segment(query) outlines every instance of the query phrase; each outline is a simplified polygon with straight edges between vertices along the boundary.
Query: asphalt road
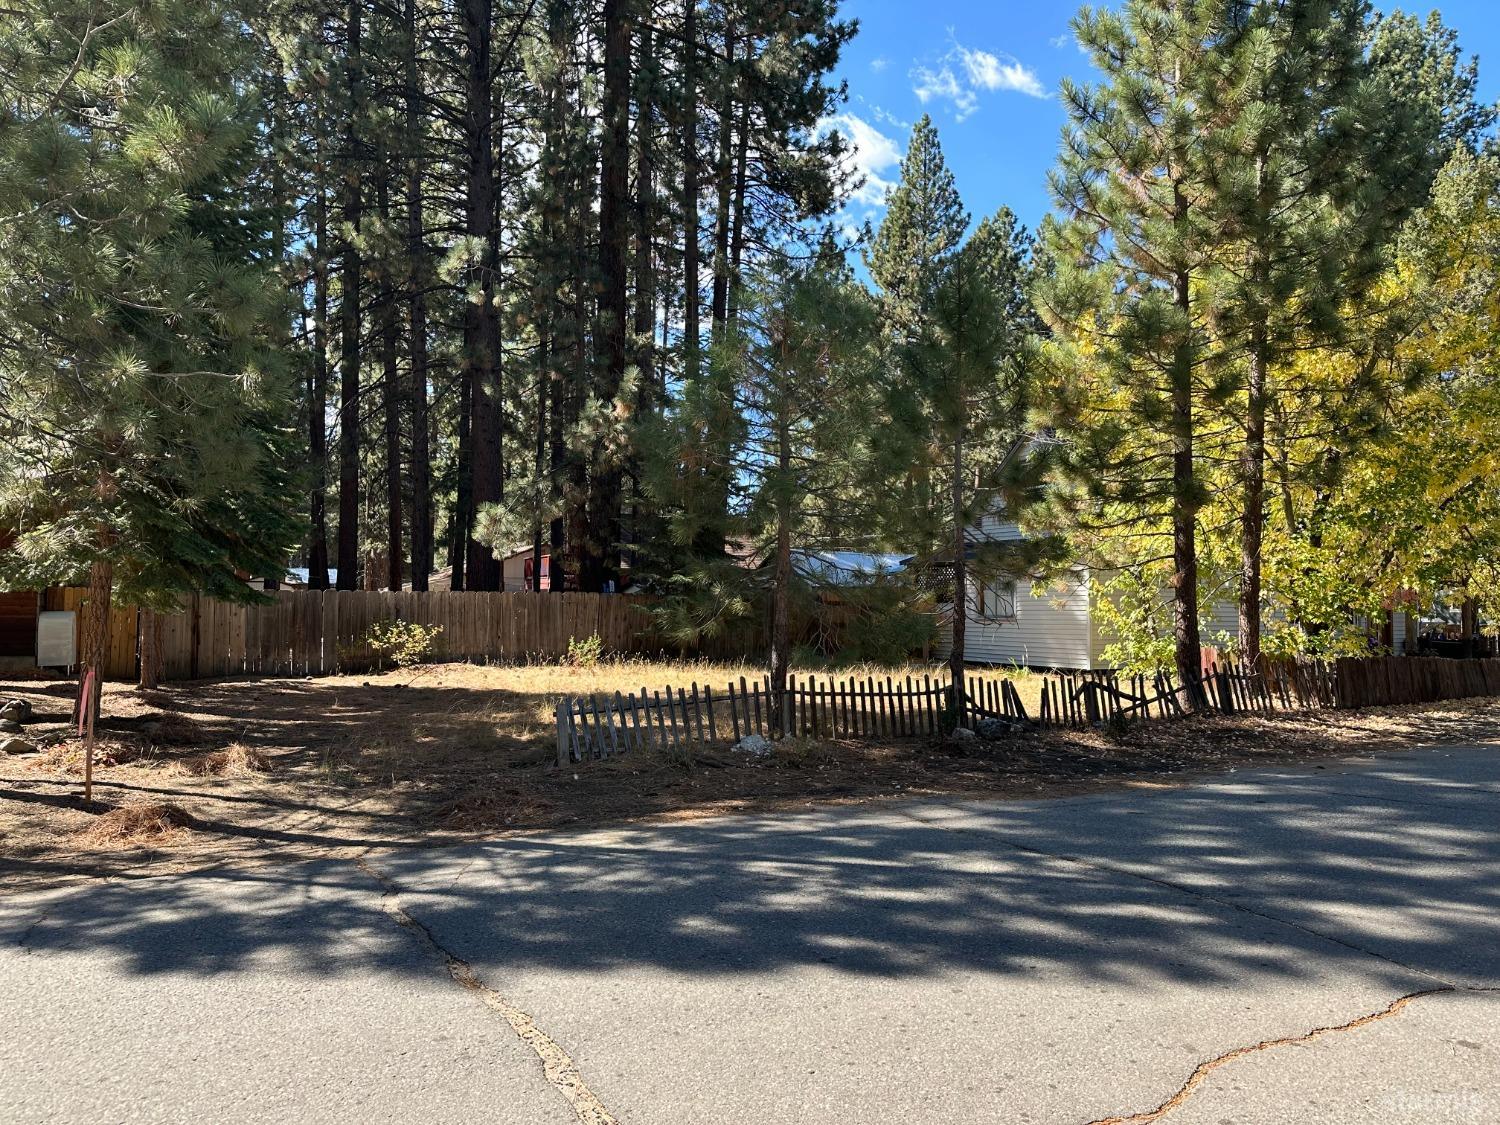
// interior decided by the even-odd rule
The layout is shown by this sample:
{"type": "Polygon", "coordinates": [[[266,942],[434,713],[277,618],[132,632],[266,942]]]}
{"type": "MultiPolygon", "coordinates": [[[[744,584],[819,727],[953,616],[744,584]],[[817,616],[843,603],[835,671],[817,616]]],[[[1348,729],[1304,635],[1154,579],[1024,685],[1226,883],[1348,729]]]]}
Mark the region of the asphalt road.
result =
{"type": "Polygon", "coordinates": [[[1030,1122],[1167,1121],[1177,1125],[1486,1123],[1500,1117],[1500,747],[1421,751],[1332,767],[1226,775],[1208,783],[1042,802],[928,802],[544,836],[347,863],[124,881],[0,900],[0,1122],[611,1122],[639,1125],[1030,1122]]]}

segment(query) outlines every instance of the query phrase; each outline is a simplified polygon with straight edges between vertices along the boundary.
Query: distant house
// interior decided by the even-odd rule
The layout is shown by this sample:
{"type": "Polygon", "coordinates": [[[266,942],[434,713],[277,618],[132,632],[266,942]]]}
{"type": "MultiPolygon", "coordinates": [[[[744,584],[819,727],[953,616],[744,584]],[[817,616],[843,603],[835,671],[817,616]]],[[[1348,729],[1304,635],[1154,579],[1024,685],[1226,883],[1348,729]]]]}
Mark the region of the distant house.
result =
{"type": "MultiPolygon", "coordinates": [[[[1033,580],[1025,577],[981,583],[970,577],[964,605],[966,615],[965,660],[981,664],[1010,665],[1040,669],[1086,670],[1108,668],[1103,652],[1111,642],[1097,609],[1098,585],[1088,568],[1076,567],[1063,576],[1043,585],[1039,593],[1033,580]]],[[[1000,513],[985,516],[971,532],[971,541],[1016,542],[1026,538],[1018,525],[1000,513]]],[[[1221,599],[1212,602],[1201,624],[1205,637],[1235,632],[1239,624],[1234,603],[1221,599]]],[[[937,650],[944,658],[952,651],[951,605],[947,607],[937,650]]]]}
{"type": "MultiPolygon", "coordinates": [[[[1109,668],[1103,652],[1112,642],[1099,610],[1099,583],[1086,567],[1075,567],[1062,577],[1042,585],[1040,594],[1029,578],[979,583],[971,575],[965,603],[966,621],[965,660],[979,664],[1010,665],[1040,669],[1089,670],[1109,668]]],[[[1218,638],[1238,634],[1238,608],[1232,593],[1210,600],[1201,607],[1200,629],[1206,649],[1212,649],[1218,638]]],[[[1383,620],[1371,623],[1356,617],[1351,623],[1369,634],[1372,642],[1397,653],[1408,652],[1408,614],[1388,611],[1383,620]]],[[[970,541],[1015,542],[1026,538],[1017,524],[1000,513],[985,516],[973,530],[970,541]]],[[[944,606],[945,621],[936,651],[945,658],[951,651],[951,606],[944,606]]]]}

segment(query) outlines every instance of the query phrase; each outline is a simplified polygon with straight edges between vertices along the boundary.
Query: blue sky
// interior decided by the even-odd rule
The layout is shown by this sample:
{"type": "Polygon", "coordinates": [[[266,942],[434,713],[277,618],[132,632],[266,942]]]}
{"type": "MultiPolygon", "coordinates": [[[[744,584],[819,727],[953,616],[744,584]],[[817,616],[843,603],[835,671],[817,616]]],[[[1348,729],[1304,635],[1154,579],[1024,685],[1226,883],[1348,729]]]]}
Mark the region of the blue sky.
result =
{"type": "MultiPolygon", "coordinates": [[[[1032,230],[1049,207],[1045,173],[1052,166],[1064,115],[1055,93],[1063,75],[1086,80],[1092,71],[1068,31],[1075,4],[1049,0],[845,0],[843,14],[860,19],[861,31],[845,52],[840,74],[848,83],[849,100],[837,124],[856,144],[856,163],[869,182],[848,210],[852,218],[879,220],[882,187],[895,180],[911,126],[924,111],[932,116],[964,202],[976,219],[1007,203],[1032,230]]],[[[1481,97],[1492,102],[1500,98],[1500,0],[1451,0],[1437,5],[1448,25],[1457,29],[1464,52],[1480,56],[1481,97]]],[[[1425,13],[1434,5],[1422,4],[1405,9],[1425,13]]]]}

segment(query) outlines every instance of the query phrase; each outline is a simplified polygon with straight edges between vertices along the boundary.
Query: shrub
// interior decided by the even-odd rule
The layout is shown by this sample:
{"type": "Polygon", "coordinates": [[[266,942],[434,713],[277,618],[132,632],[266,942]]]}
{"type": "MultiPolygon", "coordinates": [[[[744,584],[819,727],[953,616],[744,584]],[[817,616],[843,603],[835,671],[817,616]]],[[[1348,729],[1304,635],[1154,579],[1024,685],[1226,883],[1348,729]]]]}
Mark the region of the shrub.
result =
{"type": "Polygon", "coordinates": [[[570,638],[564,662],[568,666],[581,669],[592,669],[598,664],[603,654],[603,640],[597,632],[586,638],[570,638]]]}
{"type": "Polygon", "coordinates": [[[412,622],[393,620],[375,623],[366,635],[366,643],[379,656],[382,667],[387,662],[399,669],[420,665],[430,660],[436,651],[442,630],[442,626],[427,626],[412,622]]]}
{"type": "Polygon", "coordinates": [[[852,661],[878,664],[900,664],[931,643],[935,632],[934,619],[931,613],[907,605],[896,605],[861,615],[848,622],[842,656],[852,661]]]}

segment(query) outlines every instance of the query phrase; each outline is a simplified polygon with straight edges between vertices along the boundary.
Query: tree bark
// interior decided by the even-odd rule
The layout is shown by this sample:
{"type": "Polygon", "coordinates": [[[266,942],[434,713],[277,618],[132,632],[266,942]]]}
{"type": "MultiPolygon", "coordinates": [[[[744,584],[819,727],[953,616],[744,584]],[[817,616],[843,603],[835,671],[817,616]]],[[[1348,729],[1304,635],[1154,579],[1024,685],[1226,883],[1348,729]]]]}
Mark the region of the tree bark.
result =
{"type": "Polygon", "coordinates": [[[737,142],[737,150],[732,209],[733,217],[729,253],[729,283],[727,295],[726,320],[731,329],[737,324],[746,226],[747,169],[748,161],[750,106],[748,97],[742,100],[737,142]]]}
{"type": "MultiPolygon", "coordinates": [[[[1241,531],[1241,564],[1239,608],[1239,642],[1241,659],[1250,665],[1258,664],[1261,651],[1262,552],[1265,500],[1265,477],[1268,377],[1270,362],[1269,325],[1270,309],[1264,304],[1270,281],[1266,249],[1260,245],[1252,252],[1249,271],[1257,303],[1250,332],[1245,435],[1241,455],[1242,496],[1241,531]]],[[[1270,196],[1266,176],[1267,157],[1261,153],[1256,162],[1257,199],[1257,229],[1267,230],[1273,201],[1270,196]]]]}
{"type": "Polygon", "coordinates": [[[501,500],[501,409],[499,380],[500,330],[493,289],[498,261],[492,92],[493,9],[491,0],[463,0],[467,71],[465,141],[468,176],[465,212],[465,231],[477,248],[479,263],[469,273],[470,297],[465,306],[463,347],[470,389],[469,500],[466,531],[466,589],[499,590],[501,581],[500,566],[489,546],[472,539],[472,522],[480,506],[501,500]]]}
{"type": "MultiPolygon", "coordinates": [[[[772,691],[770,725],[773,737],[779,737],[786,728],[787,712],[787,684],[790,654],[789,597],[792,574],[791,549],[791,519],[789,490],[783,486],[776,491],[776,541],[772,597],[770,673],[772,691]]],[[[787,410],[781,409],[778,420],[778,469],[784,478],[793,471],[787,410]]]]}
{"type": "MultiPolygon", "coordinates": [[[[398,295],[389,269],[383,263],[380,290],[380,324],[383,384],[382,393],[385,487],[387,499],[387,554],[386,587],[394,591],[403,589],[403,528],[400,427],[400,405],[402,399],[398,357],[400,338],[398,319],[398,295]]],[[[388,226],[390,217],[388,184],[389,164],[383,162],[378,190],[378,204],[383,226],[388,226]]]]}
{"type": "Polygon", "coordinates": [[[716,199],[712,290],[711,297],[711,339],[719,340],[728,321],[729,281],[729,258],[731,223],[731,203],[733,196],[734,114],[736,30],[732,19],[725,30],[724,86],[720,100],[718,150],[715,173],[716,199]]]}
{"type": "Polygon", "coordinates": [[[357,241],[362,219],[362,176],[361,149],[362,61],[361,50],[362,14],[359,0],[349,0],[347,22],[347,86],[349,102],[349,122],[346,135],[347,157],[344,192],[344,221],[355,236],[345,244],[342,266],[340,404],[340,479],[337,569],[337,587],[341,590],[358,590],[361,564],[359,545],[360,321],[361,254],[357,241]]]}
{"type": "MultiPolygon", "coordinates": [[[[83,609],[82,650],[79,654],[80,667],[86,671],[92,669],[94,673],[90,703],[97,716],[110,637],[110,618],[113,578],[113,563],[97,558],[90,566],[88,587],[83,609]]],[[[81,676],[75,703],[74,722],[85,714],[83,688],[87,677],[81,676]]]]}
{"type": "Polygon", "coordinates": [[[310,504],[310,538],[308,556],[308,588],[325,591],[329,586],[326,514],[327,464],[327,443],[326,422],[328,377],[327,330],[329,311],[328,289],[329,271],[327,232],[327,203],[323,186],[319,184],[317,190],[313,257],[314,281],[313,353],[308,392],[309,457],[312,473],[310,504]]]}
{"type": "Polygon", "coordinates": [[[1240,595],[1239,602],[1239,640],[1241,657],[1248,664],[1258,663],[1261,651],[1262,551],[1265,497],[1266,396],[1267,352],[1265,327],[1258,324],[1253,333],[1247,383],[1247,412],[1245,436],[1241,457],[1242,486],[1240,595]]]}
{"type": "MultiPolygon", "coordinates": [[[[654,221],[657,213],[655,197],[655,157],[653,136],[654,90],[649,87],[640,92],[636,117],[636,168],[634,294],[635,298],[633,331],[637,341],[637,362],[640,378],[640,402],[643,407],[650,402],[655,383],[654,362],[654,336],[656,309],[654,239],[654,221]]],[[[645,66],[652,66],[654,39],[651,26],[642,26],[640,52],[645,66]]]]}
{"type": "Polygon", "coordinates": [[[966,631],[968,602],[967,585],[967,538],[964,506],[965,442],[961,428],[954,441],[953,452],[952,479],[950,484],[951,526],[951,549],[953,553],[953,608],[952,643],[949,660],[955,726],[961,726],[966,712],[966,631]]]}
{"type": "Polygon", "coordinates": [[[1194,352],[1190,314],[1191,307],[1190,276],[1185,270],[1174,277],[1175,301],[1183,315],[1182,338],[1176,345],[1171,374],[1172,424],[1172,495],[1171,512],[1174,570],[1172,585],[1174,592],[1174,654],[1177,673],[1193,709],[1203,706],[1203,692],[1198,683],[1202,662],[1198,604],[1198,572],[1196,546],[1197,497],[1194,462],[1194,425],[1192,395],[1194,352]]]}
{"type": "MultiPolygon", "coordinates": [[[[600,365],[595,391],[600,401],[609,404],[617,398],[626,366],[628,291],[627,255],[629,242],[628,203],[631,31],[627,0],[603,0],[605,74],[601,112],[603,131],[601,150],[599,227],[599,322],[600,365]]],[[[595,592],[619,585],[621,474],[617,464],[596,457],[590,476],[590,537],[580,558],[579,581],[581,590],[595,592]]]]}
{"type": "Polygon", "coordinates": [[[684,0],[683,43],[683,83],[684,117],[682,133],[683,165],[682,203],[684,236],[683,269],[683,308],[684,375],[689,380],[697,379],[701,367],[699,220],[698,203],[699,179],[697,83],[698,79],[697,0],[684,0]]]}
{"type": "Polygon", "coordinates": [[[472,382],[464,375],[459,382],[459,415],[456,431],[456,483],[454,508],[450,519],[449,542],[450,589],[455,591],[465,590],[467,547],[472,519],[470,476],[471,450],[470,437],[472,382]]]}
{"type": "Polygon", "coordinates": [[[408,310],[411,429],[411,586],[414,591],[427,592],[433,557],[433,527],[431,501],[431,464],[428,397],[425,219],[422,186],[424,163],[421,157],[423,141],[420,124],[421,98],[416,0],[405,0],[404,21],[408,43],[405,76],[405,132],[407,144],[407,214],[408,310]]]}
{"type": "Polygon", "coordinates": [[[149,690],[159,688],[162,672],[162,623],[160,615],[155,610],[141,609],[139,616],[139,665],[138,686],[142,689],[149,690]]]}

